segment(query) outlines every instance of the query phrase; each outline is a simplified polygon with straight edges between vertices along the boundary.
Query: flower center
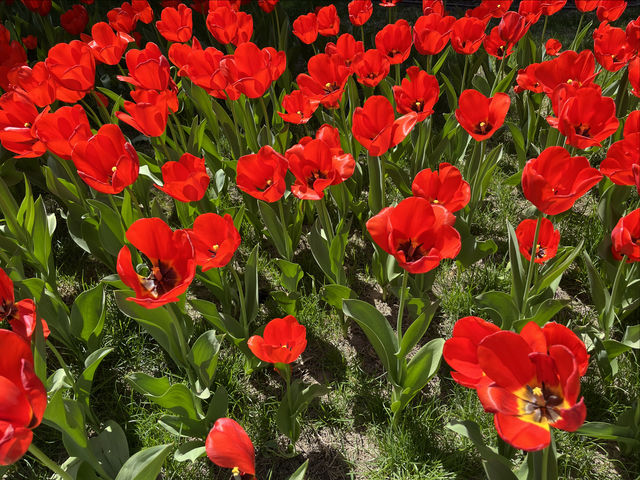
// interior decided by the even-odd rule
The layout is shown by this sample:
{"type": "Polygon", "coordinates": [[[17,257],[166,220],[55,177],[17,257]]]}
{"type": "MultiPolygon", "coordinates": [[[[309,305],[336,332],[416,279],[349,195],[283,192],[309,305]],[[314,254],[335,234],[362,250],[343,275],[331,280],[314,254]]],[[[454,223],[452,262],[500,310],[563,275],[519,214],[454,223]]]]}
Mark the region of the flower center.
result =
{"type": "Polygon", "coordinates": [[[529,385],[526,386],[526,394],[524,410],[526,414],[533,414],[533,420],[537,422],[547,421],[553,423],[558,420],[561,416],[557,409],[563,402],[563,399],[545,386],[543,381],[542,387],[538,386],[532,387],[529,385]]]}
{"type": "Polygon", "coordinates": [[[329,94],[338,90],[338,84],[335,82],[327,82],[324,86],[323,91],[324,89],[325,94],[329,94]]]}
{"type": "Polygon", "coordinates": [[[12,303],[7,303],[6,299],[3,299],[0,308],[0,319],[2,320],[6,319],[8,320],[12,318],[17,314],[18,308],[12,303]]]}
{"type": "Polygon", "coordinates": [[[166,293],[176,286],[180,279],[177,273],[170,264],[162,261],[157,261],[157,265],[153,264],[150,274],[146,278],[141,278],[140,282],[143,288],[148,291],[153,298],[157,298],[166,293]]]}
{"type": "Polygon", "coordinates": [[[398,252],[404,253],[405,259],[407,263],[415,262],[419,260],[424,257],[424,253],[422,249],[422,243],[417,243],[417,241],[410,239],[398,245],[398,252]]]}
{"type": "Polygon", "coordinates": [[[326,173],[318,170],[316,170],[311,172],[307,178],[307,184],[309,188],[313,188],[314,185],[316,180],[321,179],[326,179],[327,177],[326,173]]]}
{"type": "Polygon", "coordinates": [[[492,127],[488,122],[481,121],[474,129],[474,133],[479,134],[483,134],[483,135],[490,131],[492,127]]]}
{"type": "Polygon", "coordinates": [[[536,247],[536,258],[541,259],[545,257],[546,253],[546,248],[539,244],[537,244],[536,247]]]}
{"type": "Polygon", "coordinates": [[[575,133],[578,135],[586,137],[590,137],[590,126],[585,124],[581,124],[575,127],[575,133]]]}
{"type": "Polygon", "coordinates": [[[211,258],[215,258],[217,251],[219,248],[219,244],[215,244],[213,245],[212,245],[211,249],[207,250],[210,252],[211,256],[211,258]]]}

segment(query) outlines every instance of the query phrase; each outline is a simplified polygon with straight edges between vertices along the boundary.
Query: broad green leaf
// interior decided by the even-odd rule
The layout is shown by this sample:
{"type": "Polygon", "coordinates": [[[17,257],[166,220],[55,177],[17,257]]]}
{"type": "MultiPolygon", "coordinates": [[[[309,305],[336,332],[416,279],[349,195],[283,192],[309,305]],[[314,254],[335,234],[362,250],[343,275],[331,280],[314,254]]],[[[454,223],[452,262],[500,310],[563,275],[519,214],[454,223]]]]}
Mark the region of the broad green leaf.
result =
{"type": "Polygon", "coordinates": [[[403,391],[403,399],[401,409],[422,389],[437,372],[440,366],[444,341],[441,337],[432,340],[423,346],[413,357],[407,365],[407,373],[402,383],[403,391]],[[407,388],[410,391],[406,392],[407,388]]]}
{"type": "Polygon", "coordinates": [[[228,395],[225,388],[221,385],[219,385],[210,401],[205,418],[202,422],[205,426],[207,430],[211,428],[217,419],[225,416],[228,408],[228,395]]]}
{"type": "Polygon", "coordinates": [[[308,237],[310,248],[313,256],[317,263],[329,280],[333,283],[338,283],[333,271],[331,257],[326,236],[323,236],[321,232],[321,225],[318,218],[312,227],[308,237]]]}
{"type": "Polygon", "coordinates": [[[393,382],[397,384],[399,379],[395,353],[398,349],[398,338],[385,317],[373,306],[361,300],[350,300],[343,300],[343,310],[344,314],[354,319],[363,330],[375,350],[390,378],[393,382]]]}
{"type": "Polygon", "coordinates": [[[634,349],[640,349],[640,325],[635,325],[631,326],[627,326],[625,333],[621,342],[626,345],[634,349]]]}
{"type": "Polygon", "coordinates": [[[94,287],[81,293],[75,300],[71,310],[70,321],[70,326],[72,334],[82,340],[92,348],[99,343],[99,339],[103,329],[106,316],[104,284],[100,283],[94,287]]]}
{"type": "Polygon", "coordinates": [[[607,304],[610,300],[610,296],[608,288],[605,285],[599,272],[595,268],[587,252],[583,250],[582,255],[586,268],[589,280],[591,298],[598,313],[602,312],[607,304]]]}
{"type": "Polygon", "coordinates": [[[271,206],[267,203],[260,200],[258,202],[258,207],[262,219],[272,241],[277,250],[279,255],[285,258],[290,259],[292,255],[291,239],[289,237],[287,231],[287,226],[282,224],[277,214],[271,206]]]}
{"type": "Polygon", "coordinates": [[[182,444],[178,447],[174,453],[174,459],[179,462],[183,462],[188,461],[194,463],[200,458],[206,456],[206,451],[205,446],[202,440],[194,440],[182,444]]]}
{"type": "Polygon", "coordinates": [[[195,368],[203,388],[208,388],[211,384],[213,380],[217,364],[219,348],[223,336],[217,336],[215,330],[210,330],[205,332],[196,340],[189,354],[189,359],[195,368]]]}
{"type": "Polygon", "coordinates": [[[181,383],[170,384],[169,379],[165,377],[156,378],[140,372],[136,372],[127,376],[126,379],[134,389],[156,404],[173,412],[178,416],[198,420],[202,417],[199,414],[199,401],[194,395],[188,387],[181,383]]]}
{"type": "Polygon", "coordinates": [[[560,277],[573,261],[581,252],[584,241],[582,241],[575,247],[566,247],[565,251],[561,253],[559,252],[557,256],[548,263],[540,273],[536,282],[531,292],[531,295],[538,294],[551,285],[556,279],[560,277]]]}
{"type": "Polygon", "coordinates": [[[632,426],[624,426],[612,424],[604,422],[585,422],[576,432],[576,433],[605,440],[612,440],[626,444],[636,449],[640,448],[640,438],[634,438],[634,432],[632,426]]]}
{"type": "Polygon", "coordinates": [[[117,475],[116,480],[156,480],[161,471],[162,466],[173,445],[168,444],[151,447],[138,452],[127,460],[117,475]]]}
{"type": "Polygon", "coordinates": [[[76,382],[77,401],[84,407],[86,412],[90,411],[89,401],[90,401],[91,388],[94,376],[97,369],[101,362],[113,349],[105,347],[97,350],[87,357],[84,363],[85,367],[84,370],[76,382]]]}
{"type": "Polygon", "coordinates": [[[212,326],[228,335],[234,339],[242,339],[246,337],[241,324],[236,320],[228,315],[223,315],[219,313],[217,307],[212,303],[208,301],[199,299],[192,299],[188,301],[212,326]]]}
{"type": "Polygon", "coordinates": [[[276,259],[276,263],[281,271],[280,282],[283,287],[290,292],[296,292],[300,281],[304,275],[304,271],[300,265],[283,259],[276,259]]]}
{"type": "Polygon", "coordinates": [[[540,326],[542,326],[548,322],[559,312],[571,302],[565,299],[556,299],[548,298],[536,306],[533,314],[529,317],[515,322],[516,331],[518,331],[528,323],[532,321],[536,323],[540,326]]]}
{"type": "Polygon", "coordinates": [[[123,465],[129,459],[129,449],[126,436],[119,424],[112,420],[108,420],[104,429],[101,433],[89,440],[90,447],[105,471],[114,479],[123,465]]]}
{"type": "Polygon", "coordinates": [[[88,200],[87,202],[92,206],[98,210],[100,218],[98,230],[100,234],[100,239],[105,250],[116,257],[125,242],[125,232],[119,212],[115,211],[109,206],[97,200],[88,200]]]}
{"type": "Polygon", "coordinates": [[[496,291],[489,291],[481,294],[475,297],[476,304],[481,310],[489,312],[490,317],[499,322],[502,329],[510,329],[514,321],[518,319],[519,315],[519,311],[512,297],[504,292],[496,291]]]}
{"type": "Polygon", "coordinates": [[[259,310],[258,279],[258,261],[259,245],[257,244],[252,251],[245,265],[244,282],[245,303],[247,318],[247,322],[250,323],[256,318],[259,310]]]}
{"type": "Polygon", "coordinates": [[[322,299],[338,311],[342,311],[343,300],[348,299],[357,299],[357,294],[353,290],[346,286],[334,284],[330,284],[324,286],[320,291],[322,299]]]}
{"type": "Polygon", "coordinates": [[[289,478],[288,480],[304,480],[307,471],[308,465],[309,460],[307,459],[289,478]]]}
{"type": "Polygon", "coordinates": [[[516,301],[516,305],[519,311],[521,306],[525,288],[524,284],[526,277],[526,272],[524,268],[521,255],[519,250],[518,241],[513,228],[507,220],[507,228],[509,239],[509,256],[512,275],[512,296],[516,301]]]}
{"type": "Polygon", "coordinates": [[[419,315],[406,330],[400,343],[400,348],[396,355],[399,358],[403,358],[415,347],[425,334],[439,305],[439,301],[436,301],[423,308],[419,315]]]}

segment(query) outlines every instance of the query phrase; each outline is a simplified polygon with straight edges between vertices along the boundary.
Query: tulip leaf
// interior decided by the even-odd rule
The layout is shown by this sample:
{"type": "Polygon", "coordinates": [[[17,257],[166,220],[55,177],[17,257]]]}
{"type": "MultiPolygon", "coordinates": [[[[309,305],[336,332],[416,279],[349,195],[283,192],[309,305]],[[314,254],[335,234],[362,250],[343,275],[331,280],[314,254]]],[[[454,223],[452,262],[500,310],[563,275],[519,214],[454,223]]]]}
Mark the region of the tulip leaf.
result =
{"type": "Polygon", "coordinates": [[[92,351],[99,344],[99,340],[103,329],[106,316],[104,285],[101,283],[94,287],[81,293],[75,300],[71,310],[70,321],[70,329],[74,336],[84,341],[92,351]]]}
{"type": "MultiPolygon", "coordinates": [[[[112,420],[108,420],[103,431],[95,437],[89,438],[89,444],[98,461],[110,478],[115,478],[122,466],[129,459],[129,448],[126,436],[119,424],[112,420]]],[[[85,477],[77,477],[78,479],[85,477]]]]}
{"type": "Polygon", "coordinates": [[[281,271],[280,283],[288,292],[297,292],[299,282],[304,277],[304,271],[300,265],[283,259],[276,259],[276,263],[281,271]]]}
{"type": "Polygon", "coordinates": [[[491,238],[483,241],[479,241],[476,236],[468,235],[461,238],[461,248],[459,253],[456,258],[465,268],[490,255],[497,251],[497,246],[491,238]]]}
{"type": "Polygon", "coordinates": [[[434,315],[439,305],[439,301],[436,301],[424,307],[418,316],[407,329],[402,338],[399,351],[395,355],[399,358],[404,358],[418,343],[421,340],[429,326],[434,315]]]}
{"type": "Polygon", "coordinates": [[[559,252],[557,256],[553,259],[542,269],[534,286],[531,291],[530,295],[535,295],[541,293],[543,290],[552,285],[553,282],[560,277],[573,261],[581,252],[584,240],[583,240],[575,247],[565,247],[565,250],[561,253],[559,252]]]}
{"type": "Polygon", "coordinates": [[[225,416],[228,408],[228,395],[226,390],[221,384],[216,390],[216,391],[209,403],[205,418],[202,422],[207,430],[214,424],[217,419],[225,416]]]}
{"type": "Polygon", "coordinates": [[[408,403],[430,380],[437,372],[440,366],[444,343],[444,339],[437,338],[430,341],[421,348],[413,357],[407,365],[406,374],[402,382],[403,392],[401,399],[401,403],[400,410],[402,410],[408,403]]]}
{"type": "Polygon", "coordinates": [[[105,250],[114,256],[117,256],[122,246],[125,242],[125,233],[119,212],[115,211],[107,205],[97,200],[87,200],[88,203],[98,210],[100,218],[98,230],[100,235],[100,239],[105,250]]]}
{"type": "Polygon", "coordinates": [[[511,133],[514,145],[516,149],[518,164],[520,168],[524,167],[527,161],[526,156],[526,151],[525,140],[523,135],[519,127],[512,122],[505,122],[511,133]]]}
{"type": "Polygon", "coordinates": [[[84,363],[85,369],[76,381],[75,388],[77,395],[77,402],[85,409],[86,413],[90,411],[89,403],[92,383],[96,370],[102,361],[113,349],[112,347],[108,348],[105,347],[95,351],[90,355],[87,358],[84,363]]]}
{"type": "Polygon", "coordinates": [[[293,255],[292,250],[291,240],[287,232],[288,232],[287,225],[283,225],[272,207],[264,201],[258,200],[258,208],[262,219],[272,241],[277,250],[279,255],[287,259],[291,259],[293,255]]]}
{"type": "Polygon", "coordinates": [[[634,349],[640,349],[640,325],[635,325],[631,326],[627,326],[625,333],[622,340],[622,343],[634,349]]]}
{"type": "Polygon", "coordinates": [[[542,303],[538,304],[533,313],[530,317],[516,321],[514,325],[517,331],[521,330],[526,324],[532,321],[536,323],[540,326],[542,326],[551,320],[553,316],[554,316],[571,302],[565,299],[559,299],[547,298],[542,303]]]}
{"type": "MultiPolygon", "coordinates": [[[[227,315],[223,315],[219,313],[216,306],[212,303],[205,300],[197,299],[190,299],[189,302],[212,326],[223,332],[231,337],[235,340],[240,340],[246,338],[241,324],[231,316],[227,315]]],[[[217,272],[217,269],[211,269],[208,273],[214,270],[217,272]]]]}
{"type": "Polygon", "coordinates": [[[362,329],[371,343],[381,361],[391,380],[395,383],[399,381],[396,357],[394,352],[398,351],[398,338],[385,317],[373,306],[363,301],[350,299],[343,301],[343,311],[345,315],[354,319],[362,329]]]}
{"type": "Polygon", "coordinates": [[[527,474],[526,480],[538,480],[544,478],[550,480],[555,480],[558,478],[557,455],[553,433],[551,431],[551,444],[545,449],[549,449],[548,453],[542,450],[528,452],[526,462],[525,470],[527,474]]]}
{"type": "Polygon", "coordinates": [[[634,438],[633,434],[634,432],[632,427],[630,426],[617,425],[604,422],[585,422],[575,433],[605,440],[612,440],[623,443],[636,450],[640,447],[640,438],[634,438]]]}
{"type": "Polygon", "coordinates": [[[498,92],[506,92],[509,88],[515,74],[519,70],[515,66],[495,87],[491,93],[491,96],[494,96],[498,92]]]}
{"type": "Polygon", "coordinates": [[[515,300],[518,312],[520,311],[523,295],[524,295],[526,272],[524,268],[521,255],[519,249],[518,241],[513,228],[507,220],[507,228],[509,239],[509,256],[512,275],[512,284],[511,295],[515,300]]]}
{"type": "Polygon", "coordinates": [[[181,383],[170,384],[168,377],[155,378],[141,372],[135,372],[128,375],[126,379],[133,388],[151,401],[181,417],[196,420],[201,418],[200,411],[200,401],[196,398],[190,389],[181,383]]]}
{"type": "Polygon", "coordinates": [[[447,48],[441,52],[440,56],[437,61],[434,65],[431,72],[427,72],[433,75],[436,75],[444,63],[448,55],[452,49],[449,45],[447,48]]]}
{"type": "Polygon", "coordinates": [[[469,420],[465,421],[452,420],[445,427],[470,439],[482,457],[483,461],[483,466],[489,480],[519,480],[511,470],[511,465],[508,459],[498,454],[492,449],[487,446],[484,441],[479,426],[474,422],[469,420]]]}
{"type": "Polygon", "coordinates": [[[602,312],[607,304],[610,302],[610,295],[608,289],[605,285],[600,274],[594,266],[587,252],[583,250],[582,255],[586,268],[589,280],[591,298],[598,313],[602,312]]]}
{"type": "Polygon", "coordinates": [[[174,453],[174,459],[179,462],[183,462],[188,461],[194,463],[200,458],[206,456],[206,449],[204,443],[200,440],[195,440],[184,443],[178,447],[174,453]]]}
{"type": "Polygon", "coordinates": [[[334,284],[330,284],[323,287],[321,291],[321,296],[323,300],[338,311],[342,311],[343,300],[348,299],[357,299],[358,297],[354,291],[347,286],[334,284]]]}
{"type": "Polygon", "coordinates": [[[195,369],[201,384],[203,388],[208,388],[212,383],[217,365],[218,355],[220,345],[223,335],[216,335],[216,330],[209,330],[200,336],[193,345],[188,357],[195,369]]]}
{"type": "Polygon", "coordinates": [[[476,304],[482,311],[487,311],[493,320],[500,323],[502,329],[510,329],[513,323],[519,316],[519,310],[511,295],[499,291],[489,291],[481,294],[475,297],[476,304]]]}
{"type": "Polygon", "coordinates": [[[171,443],[152,447],[142,450],[138,452],[127,460],[118,473],[116,480],[156,480],[161,470],[163,464],[172,447],[171,443]]]}
{"type": "Polygon", "coordinates": [[[307,471],[308,465],[309,460],[308,459],[287,479],[290,480],[304,480],[307,471]]]}
{"type": "Polygon", "coordinates": [[[316,262],[328,279],[333,283],[339,283],[333,271],[332,264],[331,255],[326,236],[321,233],[323,232],[319,218],[312,227],[308,238],[311,251],[316,262]]]}
{"type": "Polygon", "coordinates": [[[251,252],[245,264],[244,281],[244,291],[247,322],[250,323],[257,317],[259,309],[258,275],[258,260],[259,244],[257,244],[251,252]]]}

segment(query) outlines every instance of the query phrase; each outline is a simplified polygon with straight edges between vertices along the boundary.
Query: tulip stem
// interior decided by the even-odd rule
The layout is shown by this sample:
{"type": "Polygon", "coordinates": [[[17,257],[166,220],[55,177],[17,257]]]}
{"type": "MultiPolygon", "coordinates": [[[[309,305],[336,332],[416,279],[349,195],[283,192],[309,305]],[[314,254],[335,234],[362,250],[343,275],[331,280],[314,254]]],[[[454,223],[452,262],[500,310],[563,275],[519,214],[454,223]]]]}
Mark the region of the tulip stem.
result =
{"type": "Polygon", "coordinates": [[[87,111],[98,126],[102,126],[104,124],[103,123],[100,119],[95,112],[84,99],[81,99],[80,102],[86,111],[87,111]]]}
{"type": "Polygon", "coordinates": [[[611,293],[605,306],[603,313],[603,323],[602,328],[604,329],[605,339],[609,339],[611,324],[609,320],[613,315],[613,311],[615,307],[615,303],[624,273],[627,261],[627,256],[625,255],[620,261],[618,266],[613,284],[611,293]]]}
{"type": "Polygon", "coordinates": [[[500,61],[499,67],[496,73],[496,75],[493,84],[491,88],[491,95],[495,95],[495,89],[497,85],[498,84],[503,71],[505,57],[504,55],[500,61]]]}
{"type": "Polygon", "coordinates": [[[469,60],[469,56],[465,55],[464,67],[463,72],[461,83],[461,87],[460,92],[464,91],[465,82],[467,73],[469,60]]]}
{"type": "Polygon", "coordinates": [[[183,132],[182,127],[178,122],[174,116],[175,114],[170,113],[168,116],[170,124],[174,124],[176,129],[178,132],[180,140],[180,144],[183,150],[186,152],[187,148],[187,143],[183,132]]]}
{"type": "Polygon", "coordinates": [[[110,115],[106,108],[98,96],[95,90],[92,90],[91,93],[92,96],[96,102],[96,104],[103,118],[105,124],[110,122],[110,115]]]}
{"type": "MultiPolygon", "coordinates": [[[[283,206],[283,200],[282,198],[277,201],[281,225],[284,232],[287,232],[288,239],[290,240],[288,224],[285,217],[283,206]]],[[[293,256],[292,247],[294,246],[287,240],[285,246],[285,251],[288,261],[291,261],[293,256]]]]}
{"type": "Polygon", "coordinates": [[[326,202],[325,197],[323,197],[315,202],[320,220],[322,226],[326,234],[329,245],[333,242],[334,234],[333,229],[328,211],[326,206],[326,202]]]}
{"type": "Polygon", "coordinates": [[[259,98],[261,107],[264,117],[268,133],[269,132],[271,132],[271,128],[270,124],[271,124],[264,99],[264,95],[259,98]]]}
{"type": "Polygon", "coordinates": [[[528,266],[526,282],[524,285],[524,292],[521,311],[521,315],[523,318],[526,314],[526,311],[528,300],[530,285],[532,279],[534,268],[536,255],[538,250],[537,245],[542,222],[543,214],[540,210],[537,219],[533,242],[531,250],[529,266],[528,266]]]}
{"type": "Polygon", "coordinates": [[[551,445],[550,445],[543,449],[542,454],[542,460],[541,471],[540,480],[547,480],[548,476],[548,462],[549,450],[551,449],[551,445]]]}
{"type": "Polygon", "coordinates": [[[407,285],[408,283],[409,272],[406,270],[404,270],[403,275],[402,285],[400,293],[398,313],[397,320],[397,329],[398,344],[400,345],[402,338],[402,327],[404,310],[405,306],[407,285]]]}
{"type": "Polygon", "coordinates": [[[56,474],[63,480],[73,480],[70,474],[65,471],[56,463],[48,457],[48,456],[32,443],[29,447],[28,450],[41,464],[48,468],[56,474]]]}
{"type": "MultiPolygon", "coordinates": [[[[544,21],[542,33],[540,43],[542,45],[544,44],[544,40],[548,22],[548,15],[545,15],[545,21],[544,21]]],[[[546,54],[546,51],[545,52],[546,54]]]]}
{"type": "Polygon", "coordinates": [[[239,277],[234,267],[230,266],[231,273],[234,278],[236,284],[239,300],[241,312],[241,317],[244,331],[247,336],[248,334],[248,328],[246,312],[246,308],[245,304],[243,287],[239,277]]]}

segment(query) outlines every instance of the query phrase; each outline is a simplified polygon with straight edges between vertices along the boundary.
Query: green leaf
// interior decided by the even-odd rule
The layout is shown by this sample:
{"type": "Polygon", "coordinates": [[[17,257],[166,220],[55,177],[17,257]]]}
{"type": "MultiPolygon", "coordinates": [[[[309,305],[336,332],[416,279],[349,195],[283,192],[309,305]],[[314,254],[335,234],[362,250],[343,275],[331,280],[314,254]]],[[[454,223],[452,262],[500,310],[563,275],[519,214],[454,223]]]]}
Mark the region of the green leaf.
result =
{"type": "Polygon", "coordinates": [[[88,444],[83,413],[78,403],[74,400],[63,398],[63,390],[58,390],[48,401],[46,410],[43,419],[45,423],[57,429],[73,441],[76,445],[82,449],[86,449],[88,444]]]}
{"type": "Polygon", "coordinates": [[[481,310],[489,312],[489,314],[494,321],[500,322],[501,328],[506,330],[510,329],[513,323],[519,316],[519,311],[512,297],[504,292],[496,291],[485,292],[475,297],[476,304],[481,310]]]}
{"type": "Polygon", "coordinates": [[[267,229],[269,236],[277,250],[279,255],[288,259],[292,256],[292,251],[291,240],[287,232],[287,225],[283,225],[273,208],[266,202],[259,200],[258,203],[258,208],[261,216],[267,229]]]}
{"type": "Polygon", "coordinates": [[[330,284],[323,287],[320,292],[322,299],[338,311],[342,311],[343,300],[348,299],[357,299],[357,294],[353,290],[346,286],[334,284],[330,284]]]}
{"type": "Polygon", "coordinates": [[[532,321],[536,323],[540,326],[544,326],[548,322],[559,312],[571,302],[565,299],[557,299],[547,298],[541,303],[537,305],[533,314],[529,317],[515,322],[514,325],[517,331],[521,330],[526,324],[532,321]]]}
{"type": "MultiPolygon", "coordinates": [[[[108,420],[104,429],[98,436],[94,437],[89,440],[90,447],[93,452],[106,473],[115,478],[123,465],[129,457],[129,449],[126,436],[119,424],[112,420],[108,420]]],[[[85,477],[77,477],[79,480],[85,477]]]]}
{"type": "Polygon", "coordinates": [[[470,235],[462,237],[461,242],[461,249],[456,258],[465,268],[490,255],[497,251],[497,246],[492,239],[482,241],[478,241],[477,237],[470,235]]]}
{"type": "Polygon", "coordinates": [[[192,299],[188,302],[214,327],[228,335],[233,339],[240,340],[245,338],[245,334],[240,323],[229,315],[223,315],[219,313],[216,306],[212,303],[205,300],[197,299],[192,299]]]}
{"type": "Polygon", "coordinates": [[[202,422],[207,430],[211,428],[217,419],[225,416],[228,408],[228,395],[225,388],[221,385],[220,385],[210,401],[205,418],[202,422]]]}
{"type": "Polygon", "coordinates": [[[438,371],[440,365],[444,343],[444,339],[437,338],[430,341],[421,348],[413,357],[407,365],[407,373],[404,379],[402,387],[410,389],[409,397],[406,402],[410,401],[412,397],[420,391],[438,371]]]}
{"type": "Polygon", "coordinates": [[[439,301],[437,301],[428,304],[425,308],[423,308],[420,314],[407,329],[402,338],[399,351],[396,353],[396,357],[403,358],[415,347],[425,334],[439,305],[439,301]]]}
{"type": "Polygon", "coordinates": [[[536,282],[531,292],[531,295],[535,295],[541,292],[552,284],[556,279],[560,277],[573,261],[581,252],[584,241],[582,241],[575,247],[565,247],[565,251],[557,255],[554,259],[550,261],[540,273],[536,282]]]}
{"type": "Polygon", "coordinates": [[[509,129],[512,136],[514,145],[516,148],[517,157],[519,166],[523,167],[526,162],[526,149],[525,140],[523,135],[519,127],[512,122],[505,122],[505,123],[509,129]]]}
{"type": "Polygon", "coordinates": [[[635,325],[631,326],[627,326],[625,333],[622,340],[622,343],[634,349],[640,349],[640,325],[635,325]]]}
{"type": "Polygon", "coordinates": [[[117,475],[116,480],[156,480],[161,470],[163,464],[172,447],[170,444],[151,447],[138,452],[127,460],[117,475]]]}
{"type": "Polygon", "coordinates": [[[308,465],[309,460],[307,459],[289,478],[288,480],[304,480],[307,471],[308,465]]]}
{"type": "Polygon", "coordinates": [[[304,277],[304,271],[300,265],[283,259],[276,259],[276,263],[281,271],[280,282],[283,288],[284,288],[290,292],[297,292],[299,282],[304,277]]]}
{"type": "Polygon", "coordinates": [[[92,383],[96,371],[101,362],[114,348],[104,348],[97,350],[87,357],[84,363],[85,368],[84,370],[76,382],[77,401],[84,407],[86,412],[90,411],[89,403],[92,383]]]}
{"type": "Polygon", "coordinates": [[[75,300],[71,310],[70,321],[70,326],[72,334],[82,340],[92,349],[99,344],[100,336],[103,329],[106,316],[104,284],[100,283],[93,288],[85,291],[78,296],[75,300]]]}
{"type": "Polygon", "coordinates": [[[181,383],[171,385],[167,377],[156,378],[140,372],[136,372],[127,376],[126,379],[134,389],[156,404],[173,412],[180,417],[183,417],[195,420],[201,419],[199,401],[187,386],[181,383]]]}
{"type": "Polygon", "coordinates": [[[174,453],[174,459],[179,462],[183,462],[188,461],[194,463],[200,458],[206,456],[206,451],[204,443],[200,440],[194,440],[182,444],[178,447],[174,453]]]}
{"type": "Polygon", "coordinates": [[[245,265],[244,282],[245,306],[246,308],[247,322],[250,323],[257,317],[259,309],[258,278],[258,262],[259,244],[257,244],[252,251],[245,265]]]}
{"type": "Polygon", "coordinates": [[[328,279],[333,283],[338,283],[332,268],[331,256],[328,245],[328,241],[326,237],[322,235],[320,221],[318,218],[312,227],[308,237],[310,247],[312,254],[318,265],[322,270],[328,279]]]}
{"type": "Polygon", "coordinates": [[[432,72],[429,72],[433,75],[436,75],[444,63],[450,51],[451,51],[451,47],[447,46],[445,50],[441,52],[440,56],[435,64],[432,69],[432,72]]]}
{"type": "Polygon", "coordinates": [[[391,380],[397,384],[399,380],[395,353],[398,349],[398,338],[386,319],[375,307],[361,300],[350,300],[343,300],[343,311],[345,315],[354,319],[362,329],[371,343],[381,361],[391,380]]]}
{"type": "Polygon", "coordinates": [[[511,295],[515,300],[519,312],[521,305],[525,287],[524,283],[526,278],[526,272],[524,268],[521,255],[519,250],[518,241],[513,228],[507,220],[507,228],[509,239],[509,256],[512,275],[512,288],[511,295]]]}
{"type": "Polygon", "coordinates": [[[116,257],[125,242],[125,232],[119,212],[115,211],[109,206],[97,200],[86,200],[89,204],[98,210],[100,217],[98,231],[100,235],[100,240],[105,250],[116,257]]]}
{"type": "Polygon", "coordinates": [[[633,437],[634,432],[632,426],[626,426],[616,425],[604,422],[585,422],[575,433],[604,440],[612,440],[626,444],[635,449],[640,448],[640,439],[633,437]]]}
{"type": "Polygon", "coordinates": [[[498,454],[484,443],[479,426],[474,422],[469,420],[465,421],[452,420],[445,427],[471,440],[482,457],[483,461],[483,466],[489,480],[519,480],[511,470],[511,465],[508,459],[498,454]]]}
{"type": "Polygon", "coordinates": [[[515,67],[497,84],[491,93],[491,96],[494,96],[496,92],[506,92],[508,89],[512,81],[514,76],[518,69],[519,68],[515,67]]]}
{"type": "Polygon", "coordinates": [[[195,368],[203,388],[208,388],[211,384],[213,380],[217,364],[219,348],[223,335],[217,336],[215,330],[210,330],[205,332],[196,340],[189,354],[189,359],[195,368]]]}
{"type": "Polygon", "coordinates": [[[34,257],[38,260],[44,271],[49,272],[50,266],[53,267],[50,257],[52,243],[51,239],[56,227],[56,219],[55,214],[47,214],[42,197],[38,197],[33,206],[34,217],[33,222],[33,227],[30,231],[33,244],[33,251],[34,257]]]}
{"type": "Polygon", "coordinates": [[[582,257],[584,261],[588,275],[590,288],[591,298],[598,313],[603,312],[605,307],[610,302],[610,296],[608,288],[605,285],[599,272],[595,268],[587,252],[583,250],[582,257]]]}

